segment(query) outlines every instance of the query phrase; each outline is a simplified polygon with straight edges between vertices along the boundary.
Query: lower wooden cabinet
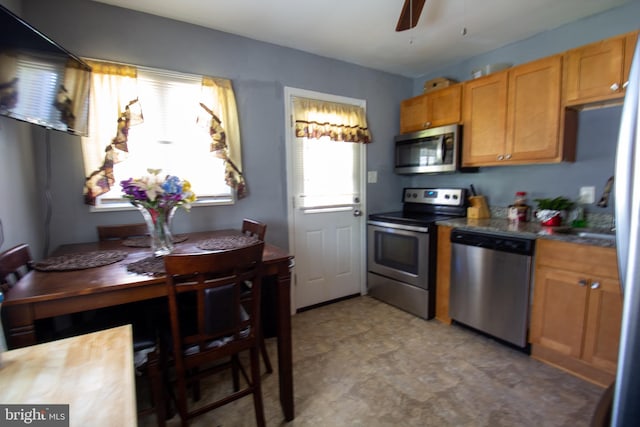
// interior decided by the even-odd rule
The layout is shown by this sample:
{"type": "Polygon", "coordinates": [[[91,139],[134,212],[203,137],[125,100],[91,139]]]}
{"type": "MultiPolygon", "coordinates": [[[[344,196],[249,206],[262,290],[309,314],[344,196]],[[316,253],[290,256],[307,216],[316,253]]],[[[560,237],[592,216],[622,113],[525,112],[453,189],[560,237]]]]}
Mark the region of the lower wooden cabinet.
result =
{"type": "Polygon", "coordinates": [[[449,301],[450,295],[449,290],[450,286],[451,264],[451,248],[450,235],[453,227],[447,226],[438,226],[438,234],[437,239],[438,243],[437,248],[436,285],[435,318],[443,323],[450,324],[452,320],[449,316],[449,301]]]}
{"type": "Polygon", "coordinates": [[[615,378],[617,362],[622,308],[622,297],[619,284],[615,249],[542,239],[537,241],[534,290],[530,329],[530,341],[532,345],[532,356],[603,386],[608,386],[615,378]]]}

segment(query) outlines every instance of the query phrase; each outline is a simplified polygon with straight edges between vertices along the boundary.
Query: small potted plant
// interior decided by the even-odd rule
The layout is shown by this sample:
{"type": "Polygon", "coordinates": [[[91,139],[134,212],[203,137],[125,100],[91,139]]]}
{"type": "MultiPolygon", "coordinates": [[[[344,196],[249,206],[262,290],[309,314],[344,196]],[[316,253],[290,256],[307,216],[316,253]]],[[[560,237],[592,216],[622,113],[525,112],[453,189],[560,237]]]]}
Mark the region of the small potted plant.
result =
{"type": "Polygon", "coordinates": [[[534,199],[537,203],[537,210],[535,214],[537,219],[540,221],[542,226],[560,226],[565,218],[567,217],[567,212],[574,207],[574,202],[565,197],[560,196],[555,198],[546,198],[534,199]]]}

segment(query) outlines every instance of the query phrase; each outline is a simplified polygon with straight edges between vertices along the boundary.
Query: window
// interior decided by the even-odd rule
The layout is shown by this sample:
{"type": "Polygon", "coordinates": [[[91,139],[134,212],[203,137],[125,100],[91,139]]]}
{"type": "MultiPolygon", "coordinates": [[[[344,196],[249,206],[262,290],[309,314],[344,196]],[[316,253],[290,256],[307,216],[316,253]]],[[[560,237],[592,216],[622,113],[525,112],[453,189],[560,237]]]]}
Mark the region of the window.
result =
{"type": "Polygon", "coordinates": [[[359,145],[354,143],[339,141],[332,141],[325,136],[318,139],[299,138],[294,146],[297,169],[295,173],[295,182],[299,183],[298,193],[300,197],[299,207],[307,209],[347,206],[351,207],[358,192],[356,185],[358,181],[354,175],[359,174],[359,145]]]}
{"type": "Polygon", "coordinates": [[[124,160],[115,164],[113,168],[115,183],[108,192],[97,197],[95,209],[100,210],[129,208],[129,202],[121,197],[120,181],[133,177],[146,176],[148,168],[162,169],[163,174],[176,175],[191,182],[193,190],[199,199],[195,204],[227,204],[233,201],[231,188],[225,183],[225,165],[223,160],[217,157],[210,150],[211,139],[208,128],[198,124],[197,120],[201,98],[202,77],[150,69],[138,69],[137,86],[136,90],[144,122],[130,127],[128,135],[128,153],[123,153],[124,160]]]}

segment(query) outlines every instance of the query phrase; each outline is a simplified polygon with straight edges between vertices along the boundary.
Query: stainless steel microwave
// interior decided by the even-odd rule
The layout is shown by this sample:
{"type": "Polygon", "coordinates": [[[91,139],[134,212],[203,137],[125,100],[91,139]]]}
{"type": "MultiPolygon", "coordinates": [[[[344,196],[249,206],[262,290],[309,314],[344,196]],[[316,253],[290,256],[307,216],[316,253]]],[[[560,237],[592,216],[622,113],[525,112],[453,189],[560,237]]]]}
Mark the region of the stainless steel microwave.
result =
{"type": "Polygon", "coordinates": [[[461,126],[456,124],[432,128],[397,136],[395,140],[395,173],[402,174],[433,173],[453,172],[459,169],[461,153],[461,126]]]}

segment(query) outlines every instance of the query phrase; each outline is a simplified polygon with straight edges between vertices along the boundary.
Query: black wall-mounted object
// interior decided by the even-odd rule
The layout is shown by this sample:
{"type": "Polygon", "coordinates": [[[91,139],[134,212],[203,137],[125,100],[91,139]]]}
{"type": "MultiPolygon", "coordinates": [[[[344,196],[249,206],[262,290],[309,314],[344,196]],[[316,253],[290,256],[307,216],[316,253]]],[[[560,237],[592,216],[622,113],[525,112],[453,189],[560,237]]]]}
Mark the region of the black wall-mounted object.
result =
{"type": "Polygon", "coordinates": [[[35,124],[48,128],[76,135],[86,136],[88,132],[89,102],[89,92],[91,69],[87,64],[0,4],[0,115],[35,124]]]}

